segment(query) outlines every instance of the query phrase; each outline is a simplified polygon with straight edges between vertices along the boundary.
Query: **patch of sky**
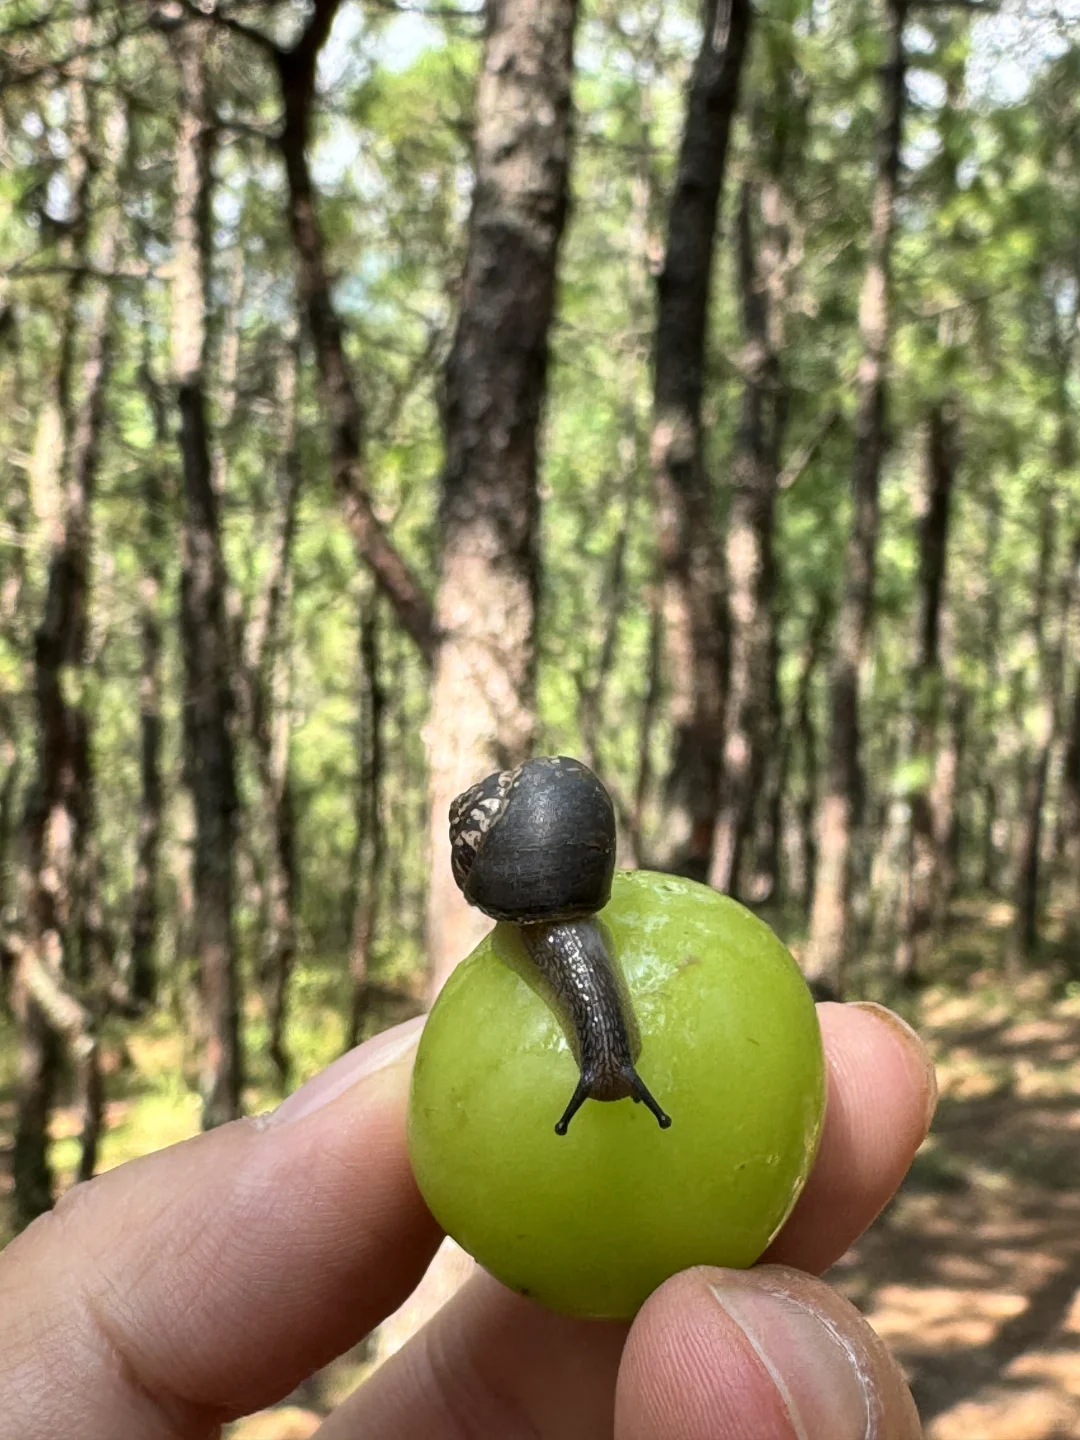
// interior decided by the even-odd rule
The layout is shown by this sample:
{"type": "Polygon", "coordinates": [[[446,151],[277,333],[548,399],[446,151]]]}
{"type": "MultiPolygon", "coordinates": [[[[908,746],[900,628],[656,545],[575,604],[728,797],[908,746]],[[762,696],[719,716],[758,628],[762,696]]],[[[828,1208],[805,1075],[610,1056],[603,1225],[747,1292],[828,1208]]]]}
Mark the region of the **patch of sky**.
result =
{"type": "Polygon", "coordinates": [[[973,99],[998,106],[1019,103],[1025,98],[1038,75],[1055,59],[1060,57],[1076,39],[1076,28],[1080,23],[1080,0],[1003,0],[1001,8],[978,17],[972,27],[972,50],[966,79],[973,99]]]}
{"type": "MultiPolygon", "coordinates": [[[[318,80],[322,94],[341,86],[358,84],[377,67],[395,74],[405,70],[426,50],[443,47],[445,37],[438,25],[421,15],[405,12],[373,27],[366,26],[363,10],[354,3],[344,8],[320,57],[318,80]]],[[[312,174],[318,189],[339,187],[348,177],[361,195],[371,190],[371,182],[357,166],[360,144],[355,127],[342,118],[327,123],[312,153],[312,174]]],[[[479,0],[472,0],[479,15],[481,8],[479,0]]]]}

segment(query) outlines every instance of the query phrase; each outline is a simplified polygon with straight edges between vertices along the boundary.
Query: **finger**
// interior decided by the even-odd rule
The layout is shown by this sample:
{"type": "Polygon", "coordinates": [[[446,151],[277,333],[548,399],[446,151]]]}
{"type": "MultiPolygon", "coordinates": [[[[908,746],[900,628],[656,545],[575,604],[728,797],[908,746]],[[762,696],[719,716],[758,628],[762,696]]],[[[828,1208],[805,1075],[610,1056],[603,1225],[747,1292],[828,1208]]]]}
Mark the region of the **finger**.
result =
{"type": "Polygon", "coordinates": [[[932,1061],[916,1034],[898,1016],[878,1005],[860,1003],[843,1005],[829,1002],[818,1005],[827,1065],[827,1105],[824,1129],[814,1169],[789,1220],[763,1258],[795,1266],[819,1274],[838,1259],[873,1220],[898,1188],[929,1128],[938,1096],[932,1061]]]}
{"type": "Polygon", "coordinates": [[[615,1440],[839,1440],[917,1440],[921,1433],[914,1404],[898,1369],[880,1340],[854,1308],[821,1281],[786,1267],[764,1266],[747,1272],[702,1268],[678,1275],[654,1293],[637,1317],[626,1345],[616,1393],[615,1440]]]}
{"type": "Polygon", "coordinates": [[[359,1339],[415,1286],[440,1237],[414,1185],[405,1148],[405,1106],[419,1022],[409,1022],[343,1057],[266,1118],[241,1120],[112,1171],[73,1192],[11,1245],[0,1261],[0,1435],[28,1440],[76,1433],[87,1440],[159,1440],[204,1436],[224,1419],[270,1403],[359,1339]]]}
{"type": "Polygon", "coordinates": [[[591,1440],[612,1433],[615,1380],[628,1325],[622,1323],[578,1320],[556,1315],[507,1289],[483,1272],[477,1272],[418,1334],[387,1361],[319,1429],[319,1440],[355,1440],[376,1435],[381,1440],[408,1440],[416,1435],[428,1440],[478,1440],[550,1437],[554,1440],[591,1440]]]}

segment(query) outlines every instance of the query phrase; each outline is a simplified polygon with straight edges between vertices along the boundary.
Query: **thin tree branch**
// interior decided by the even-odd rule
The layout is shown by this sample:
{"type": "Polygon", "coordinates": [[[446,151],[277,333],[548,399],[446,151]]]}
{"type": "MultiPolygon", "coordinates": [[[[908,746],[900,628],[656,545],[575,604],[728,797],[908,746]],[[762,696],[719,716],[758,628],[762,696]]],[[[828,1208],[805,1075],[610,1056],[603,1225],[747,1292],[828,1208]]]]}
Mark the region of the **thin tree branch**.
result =
{"type": "Polygon", "coordinates": [[[780,492],[791,489],[801,478],[812,462],[821,446],[830,433],[835,429],[842,417],[839,408],[834,408],[826,414],[816,430],[803,445],[794,452],[777,477],[777,487],[780,492]]]}

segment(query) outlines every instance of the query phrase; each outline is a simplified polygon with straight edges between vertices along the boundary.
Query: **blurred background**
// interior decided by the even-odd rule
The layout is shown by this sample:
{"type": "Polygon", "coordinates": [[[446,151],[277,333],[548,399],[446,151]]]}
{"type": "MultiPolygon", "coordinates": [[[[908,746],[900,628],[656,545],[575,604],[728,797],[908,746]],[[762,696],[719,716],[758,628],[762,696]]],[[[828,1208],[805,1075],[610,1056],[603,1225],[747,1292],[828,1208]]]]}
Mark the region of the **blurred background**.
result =
{"type": "MultiPolygon", "coordinates": [[[[6,1241],[76,1179],[275,1101],[357,1040],[422,1009],[483,928],[458,899],[447,864],[446,805],[467,784],[530,753],[567,752],[592,764],[614,794],[622,864],[677,871],[732,893],[776,926],[820,995],[883,999],[921,1028],[941,1065],[939,1119],[901,1195],[833,1276],[878,1326],[910,1374],[931,1440],[1050,1440],[1080,1427],[1080,11],[1076,0],[758,0],[488,0],[216,0],[0,0],[0,1237],[6,1241]]],[[[318,1376],[281,1408],[235,1427],[246,1440],[302,1437],[380,1354],[373,1342],[318,1376]]]]}

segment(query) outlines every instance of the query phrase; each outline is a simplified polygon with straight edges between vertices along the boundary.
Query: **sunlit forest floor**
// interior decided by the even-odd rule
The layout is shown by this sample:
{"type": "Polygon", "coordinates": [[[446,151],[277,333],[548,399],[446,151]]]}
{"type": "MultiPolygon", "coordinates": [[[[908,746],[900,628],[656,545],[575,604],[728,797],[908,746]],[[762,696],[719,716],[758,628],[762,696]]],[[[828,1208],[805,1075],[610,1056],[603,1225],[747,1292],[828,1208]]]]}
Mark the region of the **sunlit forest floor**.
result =
{"type": "MultiPolygon", "coordinates": [[[[1003,978],[1003,951],[1010,914],[1005,906],[973,905],[957,910],[948,948],[936,967],[943,978],[904,1008],[936,1053],[942,1097],[935,1125],[901,1193],[861,1243],[836,1268],[833,1279],[869,1317],[900,1358],[912,1382],[929,1440],[1050,1440],[1080,1433],[1080,985],[1056,986],[1041,975],[1010,986],[1003,978]]],[[[181,1016],[162,1013],[126,1032],[124,1046],[113,1046],[105,1167],[183,1138],[198,1127],[193,1064],[181,1016]]],[[[362,1347],[316,1376],[279,1408],[232,1426],[229,1440],[302,1440],[363,1375],[368,1363],[362,1347]]],[[[298,977],[291,1040],[301,1079],[327,1063],[340,1049],[344,994],[340,972],[309,966],[298,977]]],[[[14,1036],[0,1029],[0,1205],[4,1202],[11,1137],[14,1036]]],[[[251,1110],[267,1108],[277,1100],[259,1042],[257,1015],[248,1030],[254,1073],[247,1101],[251,1110]]],[[[76,1158],[75,1115],[61,1108],[55,1115],[56,1161],[68,1181],[76,1158]]],[[[414,1007],[409,997],[383,995],[381,1024],[401,1018],[414,1007]]],[[[0,1239],[7,1240],[6,1217],[0,1209],[0,1239]]]]}

